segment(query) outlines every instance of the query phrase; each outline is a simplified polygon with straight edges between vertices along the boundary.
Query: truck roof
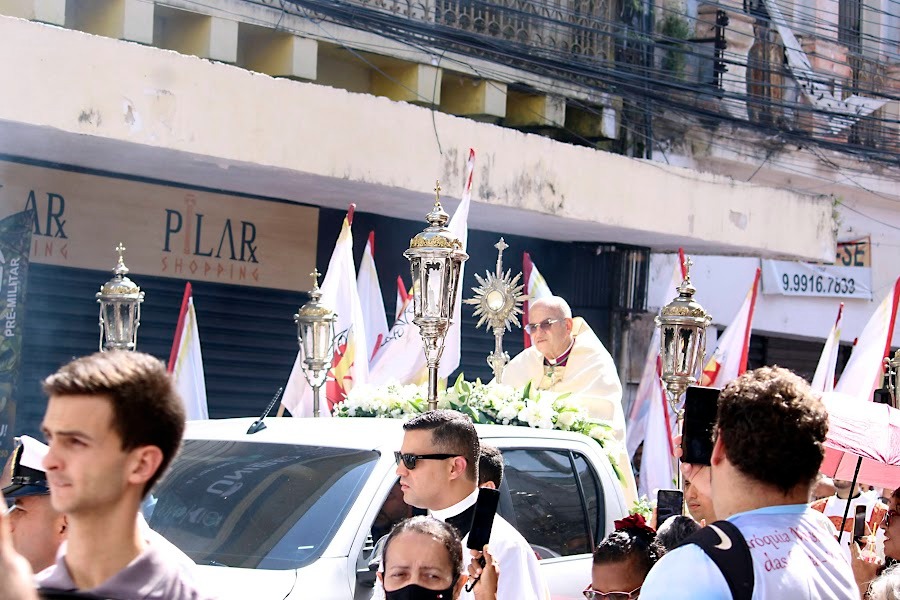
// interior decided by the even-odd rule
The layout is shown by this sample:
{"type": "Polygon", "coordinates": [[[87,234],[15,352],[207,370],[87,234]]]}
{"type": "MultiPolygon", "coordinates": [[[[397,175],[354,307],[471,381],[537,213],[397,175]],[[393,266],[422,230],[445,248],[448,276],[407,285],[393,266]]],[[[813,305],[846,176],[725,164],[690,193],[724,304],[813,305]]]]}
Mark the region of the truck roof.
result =
{"type": "MultiPolygon", "coordinates": [[[[403,419],[357,417],[347,418],[310,418],[272,417],[265,420],[266,428],[248,436],[247,430],[256,419],[252,418],[215,419],[188,422],[184,439],[206,439],[240,441],[258,443],[300,444],[317,446],[362,449],[399,448],[402,437],[403,419]]],[[[585,440],[585,436],[577,433],[517,426],[489,425],[476,424],[476,430],[480,438],[485,440],[505,438],[585,440]]]]}

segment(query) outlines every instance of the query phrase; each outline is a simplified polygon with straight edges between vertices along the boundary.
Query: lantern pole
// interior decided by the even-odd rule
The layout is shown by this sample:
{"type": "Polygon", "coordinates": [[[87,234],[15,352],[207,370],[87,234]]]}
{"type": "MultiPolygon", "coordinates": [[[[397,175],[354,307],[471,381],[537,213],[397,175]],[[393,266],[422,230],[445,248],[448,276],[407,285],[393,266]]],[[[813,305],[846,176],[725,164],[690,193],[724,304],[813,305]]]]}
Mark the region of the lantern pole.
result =
{"type": "MultiPolygon", "coordinates": [[[[697,374],[703,363],[705,355],[706,329],[713,319],[709,314],[694,298],[696,291],[690,280],[690,269],[693,263],[689,258],[686,264],[685,278],[677,289],[678,296],[661,309],[655,321],[660,330],[660,354],[662,365],[661,379],[665,382],[668,401],[676,415],[676,426],[677,436],[682,434],[684,410],[680,400],[687,387],[697,383],[697,374]]],[[[678,488],[682,487],[682,479],[680,465],[676,464],[676,473],[678,488]]]]}
{"type": "Polygon", "coordinates": [[[443,209],[440,202],[441,183],[436,182],[434,207],[426,217],[428,227],[411,239],[409,248],[403,253],[410,263],[413,286],[414,323],[419,327],[424,346],[428,373],[428,409],[437,409],[439,365],[446,334],[452,322],[462,264],[468,257],[460,242],[446,226],[450,217],[443,209]]]}

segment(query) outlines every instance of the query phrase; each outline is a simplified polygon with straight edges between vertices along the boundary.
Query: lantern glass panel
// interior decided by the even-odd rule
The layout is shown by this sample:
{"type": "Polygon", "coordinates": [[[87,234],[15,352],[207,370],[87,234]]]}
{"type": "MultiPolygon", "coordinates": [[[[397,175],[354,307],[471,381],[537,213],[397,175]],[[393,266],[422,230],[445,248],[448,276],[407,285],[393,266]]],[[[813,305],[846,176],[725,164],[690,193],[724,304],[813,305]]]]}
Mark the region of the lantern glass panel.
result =
{"type": "Polygon", "coordinates": [[[675,350],[676,352],[675,341],[675,327],[671,326],[664,326],[662,331],[661,340],[661,354],[663,361],[663,374],[675,372],[674,366],[676,361],[675,350]]]}
{"type": "Polygon", "coordinates": [[[313,326],[315,333],[315,358],[319,360],[323,360],[327,361],[332,350],[331,349],[333,338],[331,321],[316,322],[313,326]]]}
{"type": "Polygon", "coordinates": [[[426,278],[425,285],[425,297],[424,316],[435,318],[448,317],[445,313],[444,281],[445,269],[445,261],[439,260],[432,260],[425,263],[424,274],[426,278]]]}
{"type": "Polygon", "coordinates": [[[305,358],[314,358],[314,343],[313,328],[311,324],[307,322],[300,321],[298,324],[298,334],[300,338],[300,342],[303,352],[305,358]]]}
{"type": "Polygon", "coordinates": [[[133,333],[133,328],[132,307],[129,303],[109,302],[103,304],[104,312],[104,319],[106,326],[106,333],[107,341],[118,346],[123,346],[131,342],[133,333]]]}
{"type": "Polygon", "coordinates": [[[423,315],[424,294],[420,293],[420,290],[423,282],[421,278],[421,270],[422,260],[418,257],[412,257],[410,260],[410,265],[413,289],[413,305],[414,314],[417,316],[423,315]]]}

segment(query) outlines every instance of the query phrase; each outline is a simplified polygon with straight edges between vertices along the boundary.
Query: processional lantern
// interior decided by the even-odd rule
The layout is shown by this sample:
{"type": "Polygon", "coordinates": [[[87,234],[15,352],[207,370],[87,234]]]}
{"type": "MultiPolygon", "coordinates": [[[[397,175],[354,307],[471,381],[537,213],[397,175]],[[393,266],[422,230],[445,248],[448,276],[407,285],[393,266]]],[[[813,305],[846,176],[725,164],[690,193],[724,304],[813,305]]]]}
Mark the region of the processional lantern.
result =
{"type": "Polygon", "coordinates": [[[435,203],[433,209],[426,217],[429,226],[410,240],[410,246],[403,254],[410,262],[413,291],[414,323],[419,327],[424,349],[428,371],[428,410],[437,409],[438,369],[446,334],[450,327],[455,305],[462,264],[468,257],[461,243],[446,226],[450,218],[440,204],[440,185],[438,181],[435,188],[435,203]]]}
{"type": "Polygon", "coordinates": [[[129,270],[124,262],[125,248],[120,242],[115,249],[118,254],[118,261],[113,271],[114,277],[102,285],[96,297],[100,305],[99,316],[100,337],[99,348],[101,352],[112,350],[120,350],[135,351],[137,343],[137,331],[140,324],[140,306],[144,299],[144,292],[131,280],[127,277],[129,270]]]}
{"type": "MultiPolygon", "coordinates": [[[[706,330],[713,317],[694,299],[695,289],[690,280],[690,269],[692,261],[687,259],[684,279],[677,289],[679,295],[660,310],[655,322],[660,331],[660,355],[662,366],[661,376],[666,386],[668,400],[677,418],[677,431],[680,435],[684,412],[680,405],[680,399],[688,386],[696,384],[699,371],[704,361],[706,337],[706,330]]],[[[680,467],[676,464],[675,470],[677,485],[681,488],[682,480],[680,467]]]]}
{"type": "Polygon", "coordinates": [[[300,308],[294,318],[297,328],[297,339],[303,355],[302,368],[305,377],[313,392],[313,417],[320,417],[320,389],[326,380],[334,355],[335,326],[337,315],[321,302],[321,292],[318,284],[319,272],[315,269],[310,275],[313,279],[313,287],[309,294],[310,300],[300,308]]]}
{"type": "Polygon", "coordinates": [[[502,261],[502,253],[508,246],[502,237],[495,247],[499,250],[495,273],[487,272],[487,278],[474,274],[479,286],[472,288],[476,296],[463,302],[476,306],[474,315],[480,317],[475,327],[479,327],[486,321],[491,328],[495,339],[495,349],[487,356],[487,362],[492,369],[496,383],[502,383],[503,372],[509,360],[509,354],[503,350],[502,339],[506,330],[511,330],[510,324],[514,323],[521,328],[518,316],[523,312],[519,307],[527,297],[521,293],[524,286],[518,283],[521,273],[512,278],[510,270],[503,272],[502,261]]]}
{"type": "Polygon", "coordinates": [[[695,289],[690,280],[690,269],[692,262],[688,258],[685,278],[677,289],[679,295],[660,310],[655,322],[660,331],[660,353],[662,365],[662,379],[665,383],[670,403],[680,418],[681,414],[678,408],[679,400],[687,387],[697,383],[697,375],[705,355],[706,330],[712,319],[708,312],[694,299],[695,289]]]}

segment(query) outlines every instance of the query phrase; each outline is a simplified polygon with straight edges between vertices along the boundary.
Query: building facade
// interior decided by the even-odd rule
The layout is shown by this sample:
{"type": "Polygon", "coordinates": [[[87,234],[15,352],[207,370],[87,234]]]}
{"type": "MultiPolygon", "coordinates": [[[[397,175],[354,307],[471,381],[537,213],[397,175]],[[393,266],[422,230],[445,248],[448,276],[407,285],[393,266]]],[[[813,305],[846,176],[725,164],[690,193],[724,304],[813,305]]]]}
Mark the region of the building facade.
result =
{"type": "MultiPolygon", "coordinates": [[[[383,292],[391,313],[394,280],[408,268],[401,254],[431,205],[435,178],[440,180],[449,210],[461,195],[468,148],[477,152],[466,289],[474,284],[471,273],[494,268],[496,239],[503,234],[514,257],[529,250],[553,290],[569,298],[618,357],[625,381],[637,380],[629,355],[643,355],[643,342],[630,325],[645,311],[658,269],[650,255],[682,248],[693,254],[831,262],[837,242],[864,230],[872,238],[872,290],[882,290],[890,271],[873,220],[855,220],[847,206],[889,223],[897,193],[894,164],[862,151],[874,138],[861,120],[834,135],[819,112],[797,111],[798,124],[785,129],[829,142],[811,152],[792,132],[780,147],[765,136],[787,117],[761,114],[748,68],[756,35],[776,36],[755,24],[759,7],[650,4],[637,2],[277,1],[0,0],[0,68],[9,87],[0,102],[0,205],[6,215],[26,207],[32,196],[36,212],[31,282],[27,314],[20,429],[32,430],[43,407],[36,381],[68,357],[93,350],[97,314],[91,296],[114,263],[113,246],[124,241],[133,278],[148,291],[139,347],[167,357],[184,280],[193,281],[213,416],[257,413],[288,375],[297,348],[290,316],[303,301],[312,265],[324,270],[347,204],[357,203],[354,234],[359,242],[373,229],[383,292]],[[870,191],[849,182],[831,163],[852,162],[853,179],[870,191]]],[[[469,376],[484,375],[491,337],[466,325],[461,369],[469,376]]],[[[716,272],[701,289],[724,324],[733,290],[716,272]]],[[[896,144],[895,101],[877,108],[879,130],[896,144]]],[[[798,327],[793,314],[787,310],[785,335],[822,337],[813,323],[798,327]]],[[[511,352],[521,336],[509,336],[511,352]]]]}

